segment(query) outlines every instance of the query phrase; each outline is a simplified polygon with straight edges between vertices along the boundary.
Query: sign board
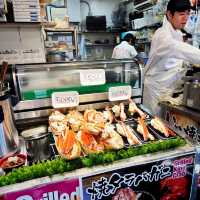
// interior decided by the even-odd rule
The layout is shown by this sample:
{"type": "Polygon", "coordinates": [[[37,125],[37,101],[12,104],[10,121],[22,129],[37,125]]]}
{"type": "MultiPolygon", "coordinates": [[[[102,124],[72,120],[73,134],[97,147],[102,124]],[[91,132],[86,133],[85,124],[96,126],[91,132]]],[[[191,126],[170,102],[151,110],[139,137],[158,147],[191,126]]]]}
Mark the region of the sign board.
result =
{"type": "Polygon", "coordinates": [[[132,91],[131,86],[127,85],[129,86],[124,86],[110,87],[108,93],[108,97],[109,101],[115,101],[126,100],[130,98],[131,98],[132,91]]]}
{"type": "Polygon", "coordinates": [[[68,179],[70,180],[65,180],[58,182],[50,183],[43,185],[33,187],[33,188],[22,190],[15,192],[8,193],[3,196],[3,200],[50,200],[71,200],[80,199],[80,192],[79,179],[68,179]]]}
{"type": "Polygon", "coordinates": [[[184,156],[162,160],[137,166],[128,167],[123,169],[119,169],[104,173],[82,178],[82,195],[84,200],[97,200],[120,199],[120,197],[124,197],[124,199],[143,199],[154,200],[161,199],[159,200],[170,199],[189,199],[192,176],[193,169],[194,163],[194,154],[184,156]]]}
{"type": "Polygon", "coordinates": [[[75,91],[72,91],[68,92],[54,92],[52,95],[52,106],[55,108],[59,108],[74,107],[79,105],[79,93],[75,91]]]}
{"type": "Polygon", "coordinates": [[[100,85],[105,84],[106,81],[105,76],[105,70],[103,69],[90,69],[88,70],[81,70],[80,73],[80,81],[81,85],[85,86],[96,85],[100,85]]]}

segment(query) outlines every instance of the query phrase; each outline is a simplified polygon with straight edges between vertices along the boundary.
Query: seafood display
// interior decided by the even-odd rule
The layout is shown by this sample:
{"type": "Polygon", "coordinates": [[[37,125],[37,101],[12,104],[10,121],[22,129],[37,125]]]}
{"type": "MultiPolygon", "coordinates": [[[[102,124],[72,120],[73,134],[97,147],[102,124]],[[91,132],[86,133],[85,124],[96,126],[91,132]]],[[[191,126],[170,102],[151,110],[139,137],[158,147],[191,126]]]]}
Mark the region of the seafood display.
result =
{"type": "Polygon", "coordinates": [[[158,117],[156,117],[150,120],[152,121],[150,122],[152,127],[159,131],[160,133],[164,134],[165,137],[169,137],[171,134],[171,136],[175,136],[175,133],[167,127],[165,125],[158,117]]]}
{"type": "Polygon", "coordinates": [[[140,145],[146,142],[170,137],[175,135],[175,133],[165,126],[165,125],[158,117],[152,117],[152,119],[147,119],[148,114],[146,113],[137,106],[134,101],[130,99],[127,105],[122,102],[111,107],[107,106],[104,110],[87,109],[83,112],[80,112],[76,109],[68,111],[66,115],[57,110],[53,111],[49,117],[49,125],[55,140],[55,144],[60,155],[64,156],[68,159],[72,159],[92,153],[97,153],[109,149],[120,149],[134,145],[140,145]],[[162,138],[158,135],[163,135],[162,138]]]}

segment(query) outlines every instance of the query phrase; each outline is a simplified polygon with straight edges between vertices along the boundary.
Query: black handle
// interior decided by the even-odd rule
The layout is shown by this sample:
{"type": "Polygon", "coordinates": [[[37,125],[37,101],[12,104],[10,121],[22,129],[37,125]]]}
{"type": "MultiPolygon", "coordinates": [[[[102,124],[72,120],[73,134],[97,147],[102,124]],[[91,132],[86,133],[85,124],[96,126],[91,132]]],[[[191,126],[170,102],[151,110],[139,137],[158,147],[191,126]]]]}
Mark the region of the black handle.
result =
{"type": "Polygon", "coordinates": [[[2,106],[0,104],[0,122],[1,124],[4,120],[4,115],[2,106]]]}
{"type": "Polygon", "coordinates": [[[16,105],[19,101],[19,97],[14,95],[12,95],[10,96],[11,100],[11,103],[13,107],[16,106],[16,105]]]}

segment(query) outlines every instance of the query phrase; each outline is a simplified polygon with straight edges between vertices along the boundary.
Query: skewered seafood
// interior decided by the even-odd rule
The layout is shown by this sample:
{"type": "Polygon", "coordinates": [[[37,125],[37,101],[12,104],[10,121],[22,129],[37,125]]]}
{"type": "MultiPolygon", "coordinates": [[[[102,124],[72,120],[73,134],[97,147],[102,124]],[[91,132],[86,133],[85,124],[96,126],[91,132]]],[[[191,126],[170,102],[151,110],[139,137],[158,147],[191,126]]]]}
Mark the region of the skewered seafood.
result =
{"type": "Polygon", "coordinates": [[[175,136],[175,133],[165,126],[165,124],[157,117],[156,117],[152,119],[150,123],[152,124],[150,125],[154,127],[154,128],[162,133],[167,137],[169,137],[171,134],[171,136],[175,136]]]}
{"type": "Polygon", "coordinates": [[[144,121],[144,119],[140,118],[138,118],[138,123],[137,130],[142,136],[143,134],[144,141],[147,141],[148,139],[153,140],[155,140],[154,136],[150,134],[148,129],[144,121]]]}
{"type": "Polygon", "coordinates": [[[138,113],[139,114],[141,118],[145,118],[146,116],[146,114],[136,106],[135,102],[131,99],[129,99],[129,106],[128,111],[133,115],[135,114],[133,113],[138,113]]]}
{"type": "Polygon", "coordinates": [[[106,124],[105,128],[101,136],[103,143],[106,149],[120,149],[124,147],[124,143],[122,137],[114,130],[114,126],[110,124],[106,124]]]}
{"type": "Polygon", "coordinates": [[[58,135],[63,134],[67,126],[68,126],[67,121],[65,115],[60,112],[56,110],[57,111],[52,112],[52,113],[49,117],[49,124],[52,132],[56,135],[58,135]]]}
{"type": "Polygon", "coordinates": [[[130,126],[125,124],[126,123],[120,122],[117,124],[116,123],[117,131],[117,132],[123,136],[125,136],[127,139],[130,145],[138,144],[142,144],[141,143],[137,137],[135,136],[133,131],[131,127],[130,126]]]}
{"type": "Polygon", "coordinates": [[[77,133],[77,138],[79,142],[80,142],[83,149],[86,154],[93,153],[95,153],[100,152],[104,150],[104,145],[100,143],[98,143],[94,136],[89,133],[86,132],[82,130],[77,133]]]}

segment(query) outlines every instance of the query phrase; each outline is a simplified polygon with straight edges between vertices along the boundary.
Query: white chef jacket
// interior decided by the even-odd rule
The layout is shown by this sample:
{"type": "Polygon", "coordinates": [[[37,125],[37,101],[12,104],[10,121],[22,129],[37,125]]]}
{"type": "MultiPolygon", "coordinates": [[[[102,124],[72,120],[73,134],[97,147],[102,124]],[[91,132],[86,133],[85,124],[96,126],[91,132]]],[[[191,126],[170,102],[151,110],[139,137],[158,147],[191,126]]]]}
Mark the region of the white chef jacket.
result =
{"type": "Polygon", "coordinates": [[[183,61],[187,61],[194,64],[200,64],[200,50],[188,44],[183,42],[182,32],[174,29],[165,16],[163,23],[163,26],[156,31],[152,39],[151,47],[149,55],[149,59],[145,67],[144,72],[144,83],[143,100],[143,104],[155,115],[159,115],[160,111],[160,108],[158,104],[160,97],[167,95],[171,95],[181,82],[181,78],[185,75],[186,69],[183,68],[183,61]]]}
{"type": "Polygon", "coordinates": [[[122,41],[120,44],[115,47],[113,51],[112,58],[117,59],[129,59],[133,58],[137,55],[137,51],[135,50],[134,46],[130,45],[127,41],[122,41]]]}

